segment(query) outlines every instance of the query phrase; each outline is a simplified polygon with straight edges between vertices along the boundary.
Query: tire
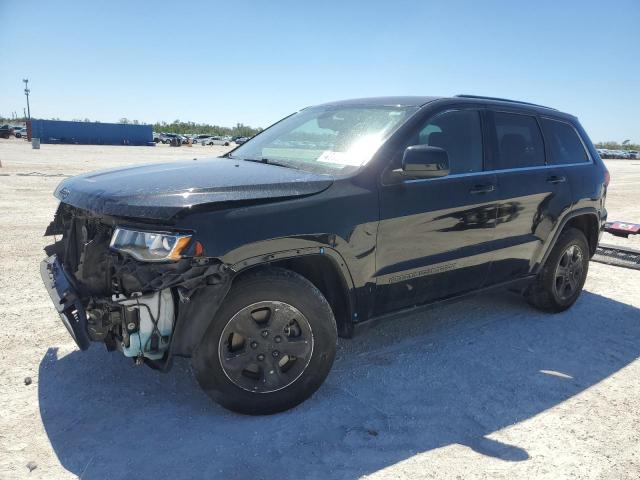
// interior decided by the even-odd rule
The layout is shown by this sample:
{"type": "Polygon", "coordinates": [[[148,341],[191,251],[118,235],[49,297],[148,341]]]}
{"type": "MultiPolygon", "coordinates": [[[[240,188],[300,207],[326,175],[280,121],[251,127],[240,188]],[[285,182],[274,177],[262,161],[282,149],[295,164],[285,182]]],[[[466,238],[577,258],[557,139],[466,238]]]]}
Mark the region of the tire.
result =
{"type": "Polygon", "coordinates": [[[225,142],[224,145],[225,146],[229,146],[229,142],[225,142]]]}
{"type": "Polygon", "coordinates": [[[16,138],[20,138],[23,136],[19,133],[18,133],[16,134],[15,135],[16,138]]]}
{"type": "Polygon", "coordinates": [[[587,277],[589,261],[589,245],[583,232],[575,228],[568,228],[562,232],[553,248],[542,269],[536,278],[533,285],[529,288],[526,295],[529,303],[536,308],[541,310],[555,313],[565,311],[573,305],[580,295],[587,277]]]}
{"type": "Polygon", "coordinates": [[[272,414],[292,408],[310,397],[321,385],[330,371],[336,352],[337,331],[333,312],[321,292],[305,278],[291,271],[280,269],[266,269],[250,274],[233,285],[193,357],[192,362],[196,378],[203,390],[215,401],[226,408],[239,413],[254,415],[272,414]]]}

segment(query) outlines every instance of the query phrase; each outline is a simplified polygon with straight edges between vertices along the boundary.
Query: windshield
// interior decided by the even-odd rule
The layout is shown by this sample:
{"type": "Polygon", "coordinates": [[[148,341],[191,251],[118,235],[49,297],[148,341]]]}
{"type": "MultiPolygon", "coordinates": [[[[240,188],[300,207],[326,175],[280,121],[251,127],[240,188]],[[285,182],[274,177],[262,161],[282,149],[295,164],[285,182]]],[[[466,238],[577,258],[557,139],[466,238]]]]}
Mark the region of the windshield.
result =
{"type": "Polygon", "coordinates": [[[315,172],[347,174],[354,171],[369,161],[388,136],[418,109],[414,107],[390,106],[324,106],[305,109],[285,119],[274,125],[232,152],[231,157],[247,160],[269,162],[315,172]]]}

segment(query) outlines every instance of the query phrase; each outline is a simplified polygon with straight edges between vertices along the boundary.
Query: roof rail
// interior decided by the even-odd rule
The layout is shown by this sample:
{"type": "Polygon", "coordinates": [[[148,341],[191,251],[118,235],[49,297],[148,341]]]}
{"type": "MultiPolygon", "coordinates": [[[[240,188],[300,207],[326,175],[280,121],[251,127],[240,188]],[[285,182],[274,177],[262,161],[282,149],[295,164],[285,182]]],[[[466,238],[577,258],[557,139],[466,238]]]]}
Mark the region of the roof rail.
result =
{"type": "Polygon", "coordinates": [[[528,105],[539,107],[543,108],[557,111],[557,109],[533,103],[523,101],[494,97],[475,95],[463,94],[459,94],[454,96],[456,97],[478,99],[491,100],[507,102],[528,105]]]}

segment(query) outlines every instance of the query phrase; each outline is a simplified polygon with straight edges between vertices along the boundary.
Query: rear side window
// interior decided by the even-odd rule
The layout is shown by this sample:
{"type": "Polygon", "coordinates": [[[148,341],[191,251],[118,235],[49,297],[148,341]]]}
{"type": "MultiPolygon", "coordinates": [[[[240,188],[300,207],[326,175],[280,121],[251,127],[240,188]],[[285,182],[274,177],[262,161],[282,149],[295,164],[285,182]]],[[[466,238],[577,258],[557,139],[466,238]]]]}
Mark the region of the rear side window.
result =
{"type": "Polygon", "coordinates": [[[550,163],[557,164],[566,164],[588,162],[589,158],[583,144],[574,128],[569,124],[564,122],[547,119],[542,119],[542,126],[550,151],[550,163]]]}
{"type": "Polygon", "coordinates": [[[497,138],[497,155],[495,169],[501,169],[522,168],[540,166],[545,165],[544,145],[539,127],[535,117],[527,115],[494,112],[494,120],[497,138]]]}
{"type": "Polygon", "coordinates": [[[442,148],[447,152],[449,161],[451,174],[469,173],[482,171],[483,165],[482,133],[479,112],[475,110],[459,110],[441,113],[430,119],[418,132],[417,136],[410,144],[415,145],[427,145],[442,148]]]}

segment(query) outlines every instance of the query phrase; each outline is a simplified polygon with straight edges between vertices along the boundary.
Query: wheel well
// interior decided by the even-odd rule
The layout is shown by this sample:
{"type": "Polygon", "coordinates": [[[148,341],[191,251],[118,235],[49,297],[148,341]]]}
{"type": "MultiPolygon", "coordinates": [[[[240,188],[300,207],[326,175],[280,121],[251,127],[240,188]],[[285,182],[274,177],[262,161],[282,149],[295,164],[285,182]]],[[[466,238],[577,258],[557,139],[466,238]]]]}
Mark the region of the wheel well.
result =
{"type": "Polygon", "coordinates": [[[264,264],[242,271],[236,279],[259,268],[277,267],[293,271],[309,280],[324,296],[331,307],[335,318],[339,336],[344,337],[352,337],[351,309],[347,285],[331,259],[323,255],[309,255],[300,257],[285,259],[264,264]]]}
{"type": "Polygon", "coordinates": [[[567,228],[576,228],[582,231],[587,239],[589,246],[590,256],[594,256],[597,246],[599,233],[597,216],[590,214],[583,214],[574,217],[569,220],[564,227],[563,230],[567,228]]]}

